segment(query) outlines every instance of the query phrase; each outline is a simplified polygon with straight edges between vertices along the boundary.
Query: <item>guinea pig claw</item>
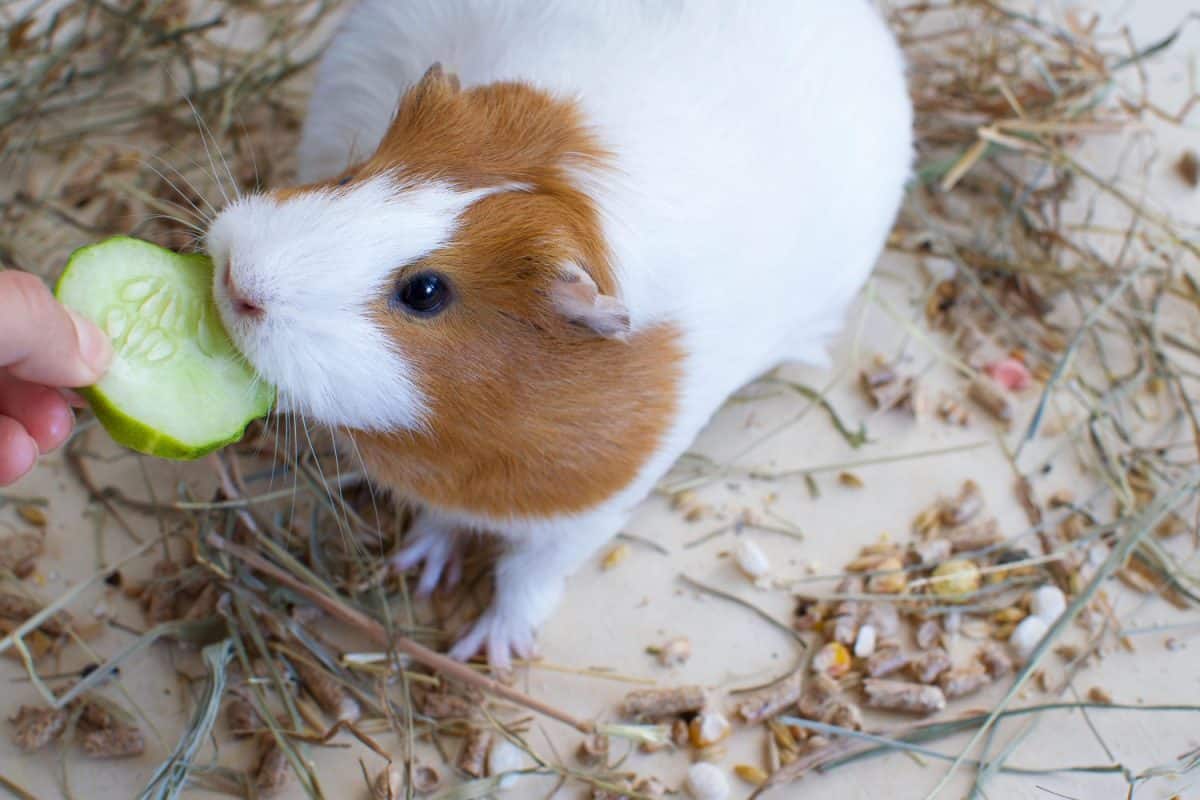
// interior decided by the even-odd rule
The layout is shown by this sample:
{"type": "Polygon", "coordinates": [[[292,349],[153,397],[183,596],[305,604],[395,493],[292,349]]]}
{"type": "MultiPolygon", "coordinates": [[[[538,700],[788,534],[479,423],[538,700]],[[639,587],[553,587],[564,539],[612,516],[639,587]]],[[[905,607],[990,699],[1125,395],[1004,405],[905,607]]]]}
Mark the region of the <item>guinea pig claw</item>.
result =
{"type": "Polygon", "coordinates": [[[390,559],[391,568],[404,573],[423,563],[416,590],[417,595],[423,597],[432,594],[445,574],[446,579],[444,583],[453,587],[461,578],[464,541],[464,535],[424,518],[419,518],[409,533],[406,545],[390,559]]]}
{"type": "Polygon", "coordinates": [[[463,555],[460,550],[456,550],[451,559],[447,567],[444,585],[448,588],[454,588],[458,586],[461,580],[463,572],[463,555]]]}
{"type": "Polygon", "coordinates": [[[432,537],[419,537],[411,543],[407,545],[391,557],[390,562],[391,566],[399,572],[405,572],[411,569],[424,560],[426,555],[436,543],[432,537]]]}
{"type": "Polygon", "coordinates": [[[424,567],[417,588],[417,596],[424,597],[431,595],[436,588],[448,563],[453,560],[455,543],[450,537],[444,537],[435,541],[424,558],[424,567]]]}
{"type": "Polygon", "coordinates": [[[487,635],[486,629],[481,624],[483,620],[482,618],[469,628],[467,633],[458,640],[448,653],[451,658],[460,661],[468,661],[480,651],[487,635]]]}
{"type": "Polygon", "coordinates": [[[448,654],[453,658],[463,661],[468,660],[482,649],[486,651],[489,664],[494,670],[511,670],[511,659],[513,654],[523,659],[531,659],[535,653],[535,636],[533,627],[514,620],[507,620],[493,608],[488,609],[471,627],[469,631],[454,646],[448,654]]]}

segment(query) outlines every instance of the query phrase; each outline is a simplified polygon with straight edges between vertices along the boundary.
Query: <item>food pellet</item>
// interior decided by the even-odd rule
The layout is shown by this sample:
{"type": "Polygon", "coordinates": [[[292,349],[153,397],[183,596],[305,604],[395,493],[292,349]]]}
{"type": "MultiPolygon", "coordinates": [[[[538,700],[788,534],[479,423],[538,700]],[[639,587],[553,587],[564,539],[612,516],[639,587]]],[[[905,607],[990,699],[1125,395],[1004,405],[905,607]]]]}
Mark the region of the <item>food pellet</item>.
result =
{"type": "Polygon", "coordinates": [[[859,658],[866,658],[870,656],[875,652],[876,642],[876,630],[874,626],[869,624],[864,624],[859,629],[858,633],[854,646],[854,655],[859,658]]]}
{"type": "Polygon", "coordinates": [[[940,688],[921,684],[883,679],[866,679],[863,683],[867,706],[872,708],[922,714],[929,714],[944,710],[946,703],[945,695],[940,688]]]}
{"type": "Polygon", "coordinates": [[[954,601],[963,599],[980,588],[980,573],[978,567],[973,561],[966,559],[954,559],[942,563],[933,571],[930,586],[934,594],[944,600],[954,601]]]}
{"type": "Polygon", "coordinates": [[[718,712],[711,712],[707,711],[699,714],[692,720],[689,726],[689,740],[694,747],[701,748],[709,747],[722,741],[730,735],[732,728],[726,717],[718,712]]]}
{"type": "Polygon", "coordinates": [[[757,544],[751,540],[743,537],[737,541],[734,554],[738,566],[745,575],[755,580],[766,576],[770,569],[770,562],[767,556],[757,544]]]}
{"type": "Polygon", "coordinates": [[[851,657],[846,647],[839,642],[828,642],[812,657],[812,671],[834,678],[840,677],[849,671],[851,664],[851,657]]]}
{"type": "Polygon", "coordinates": [[[1057,586],[1049,585],[1044,585],[1035,590],[1032,597],[1030,606],[1032,614],[1047,623],[1052,623],[1060,617],[1065,610],[1067,605],[1065,595],[1057,586]]]}
{"type": "Polygon", "coordinates": [[[876,571],[882,573],[872,576],[868,583],[868,590],[873,593],[894,594],[903,592],[907,585],[907,578],[903,570],[903,565],[898,557],[887,557],[876,566],[876,571]]]}
{"type": "Polygon", "coordinates": [[[667,667],[679,665],[684,663],[692,656],[692,646],[690,640],[685,637],[677,637],[668,641],[658,649],[657,657],[660,664],[667,667]]]}
{"type": "Polygon", "coordinates": [[[631,553],[631,549],[629,545],[625,543],[620,543],[614,547],[607,553],[602,562],[602,569],[607,571],[613,569],[627,559],[631,553]]]}
{"type": "Polygon", "coordinates": [[[1045,620],[1038,616],[1029,616],[1017,624],[1009,638],[1010,643],[1022,661],[1028,660],[1034,650],[1047,632],[1049,626],[1045,620]]]}
{"type": "Polygon", "coordinates": [[[696,800],[726,800],[730,792],[729,782],[725,775],[719,768],[712,764],[704,762],[694,763],[688,770],[685,785],[690,796],[696,800]]]}
{"type": "Polygon", "coordinates": [[[761,785],[766,782],[768,775],[762,768],[753,765],[743,764],[737,764],[733,769],[735,774],[742,780],[752,785],[757,786],[761,785]]]}

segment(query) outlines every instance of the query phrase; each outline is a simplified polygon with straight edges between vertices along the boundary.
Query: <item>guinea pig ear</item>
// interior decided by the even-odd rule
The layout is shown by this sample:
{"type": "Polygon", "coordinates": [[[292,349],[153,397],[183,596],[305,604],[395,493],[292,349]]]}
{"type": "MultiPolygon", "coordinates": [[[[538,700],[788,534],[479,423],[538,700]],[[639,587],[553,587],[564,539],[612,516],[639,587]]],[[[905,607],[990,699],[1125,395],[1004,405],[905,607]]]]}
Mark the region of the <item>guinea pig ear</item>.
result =
{"type": "Polygon", "coordinates": [[[423,76],[412,89],[413,98],[447,97],[456,94],[461,90],[460,80],[456,74],[445,72],[440,61],[431,65],[423,76]]]}
{"type": "Polygon", "coordinates": [[[630,332],[630,321],[628,311],[622,302],[615,297],[601,293],[592,277],[578,264],[568,262],[560,268],[559,273],[550,287],[549,295],[554,308],[570,323],[604,338],[625,340],[630,332]]]}

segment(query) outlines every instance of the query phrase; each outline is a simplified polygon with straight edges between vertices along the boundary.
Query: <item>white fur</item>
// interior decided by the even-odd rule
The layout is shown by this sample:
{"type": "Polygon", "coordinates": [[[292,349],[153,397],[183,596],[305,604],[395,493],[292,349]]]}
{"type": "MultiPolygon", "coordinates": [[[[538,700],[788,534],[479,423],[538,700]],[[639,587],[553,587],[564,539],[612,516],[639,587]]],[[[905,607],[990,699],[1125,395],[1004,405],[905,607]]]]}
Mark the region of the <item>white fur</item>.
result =
{"type": "MultiPolygon", "coordinates": [[[[506,662],[510,649],[525,650],[557,600],[565,577],[614,533],[731,391],[785,359],[824,360],[824,345],[871,269],[897,211],[911,162],[911,112],[898,47],[867,0],[454,0],[362,0],[349,14],[321,64],[300,151],[302,180],[327,179],[372,151],[385,131],[399,96],[438,60],[467,86],[519,79],[577,100],[602,143],[616,155],[616,173],[574,173],[599,205],[633,330],[666,320],[682,328],[687,355],[680,410],[662,446],[629,487],[588,513],[549,519],[481,518],[457,509],[430,509],[413,542],[438,558],[451,558],[427,541],[459,526],[501,533],[512,543],[497,567],[497,594],[492,608],[454,652],[461,656],[484,643],[494,661],[506,662]]],[[[329,409],[344,402],[361,409],[355,416],[404,424],[420,381],[395,357],[374,363],[366,376],[357,354],[365,346],[358,333],[330,341],[324,360],[302,368],[306,375],[331,367],[337,379],[317,381],[332,394],[307,408],[328,423],[343,420],[329,409]],[[383,398],[375,388],[391,380],[404,388],[383,398]],[[356,363],[351,375],[330,360],[356,363]]],[[[351,242],[327,219],[256,232],[254,249],[282,269],[279,253],[322,253],[321,264],[335,274],[351,270],[351,242]]],[[[362,226],[384,240],[397,243],[405,206],[347,200],[345,225],[362,226]]],[[[284,363],[301,354],[280,350],[272,377],[303,393],[284,363]]],[[[332,310],[346,302],[325,306],[328,323],[357,329],[361,319],[332,310]]],[[[373,359],[382,352],[381,342],[367,338],[373,359]]],[[[300,281],[291,267],[281,282],[300,281]]]]}
{"type": "Polygon", "coordinates": [[[399,427],[414,428],[424,425],[427,406],[407,360],[368,315],[368,305],[376,301],[399,269],[437,249],[452,237],[460,212],[493,190],[462,192],[436,182],[403,187],[382,176],[335,190],[303,194],[281,203],[265,195],[245,196],[221,211],[207,233],[205,247],[214,260],[214,297],[225,326],[260,374],[279,389],[280,410],[297,412],[329,425],[381,431],[399,427]],[[227,264],[241,297],[265,309],[261,319],[248,319],[234,312],[223,276],[227,264]]]}

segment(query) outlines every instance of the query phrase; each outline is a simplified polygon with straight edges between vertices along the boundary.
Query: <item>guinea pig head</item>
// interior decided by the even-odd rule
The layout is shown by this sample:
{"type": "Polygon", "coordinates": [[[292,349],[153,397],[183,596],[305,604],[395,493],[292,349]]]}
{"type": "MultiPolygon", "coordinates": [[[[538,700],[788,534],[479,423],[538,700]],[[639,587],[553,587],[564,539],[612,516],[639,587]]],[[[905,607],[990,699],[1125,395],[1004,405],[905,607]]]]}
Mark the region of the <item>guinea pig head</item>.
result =
{"type": "Polygon", "coordinates": [[[628,480],[657,441],[673,409],[678,357],[673,330],[631,331],[594,203],[574,178],[606,167],[606,154],[586,129],[574,105],[522,84],[495,84],[466,90],[436,66],[402,98],[391,126],[373,155],[330,181],[240,199],[222,211],[209,230],[206,245],[215,265],[214,298],[222,319],[239,348],[260,373],[279,388],[281,408],[350,433],[371,470],[387,482],[429,500],[484,513],[532,512],[548,503],[559,511],[588,504],[571,496],[537,501],[504,486],[536,476],[513,474],[530,468],[560,483],[566,469],[583,471],[599,452],[617,453],[621,472],[586,495],[593,500],[628,480]],[[495,472],[495,498],[479,490],[495,472]],[[579,455],[562,457],[568,438],[579,455]],[[476,487],[461,497],[468,476],[476,487]]]}

